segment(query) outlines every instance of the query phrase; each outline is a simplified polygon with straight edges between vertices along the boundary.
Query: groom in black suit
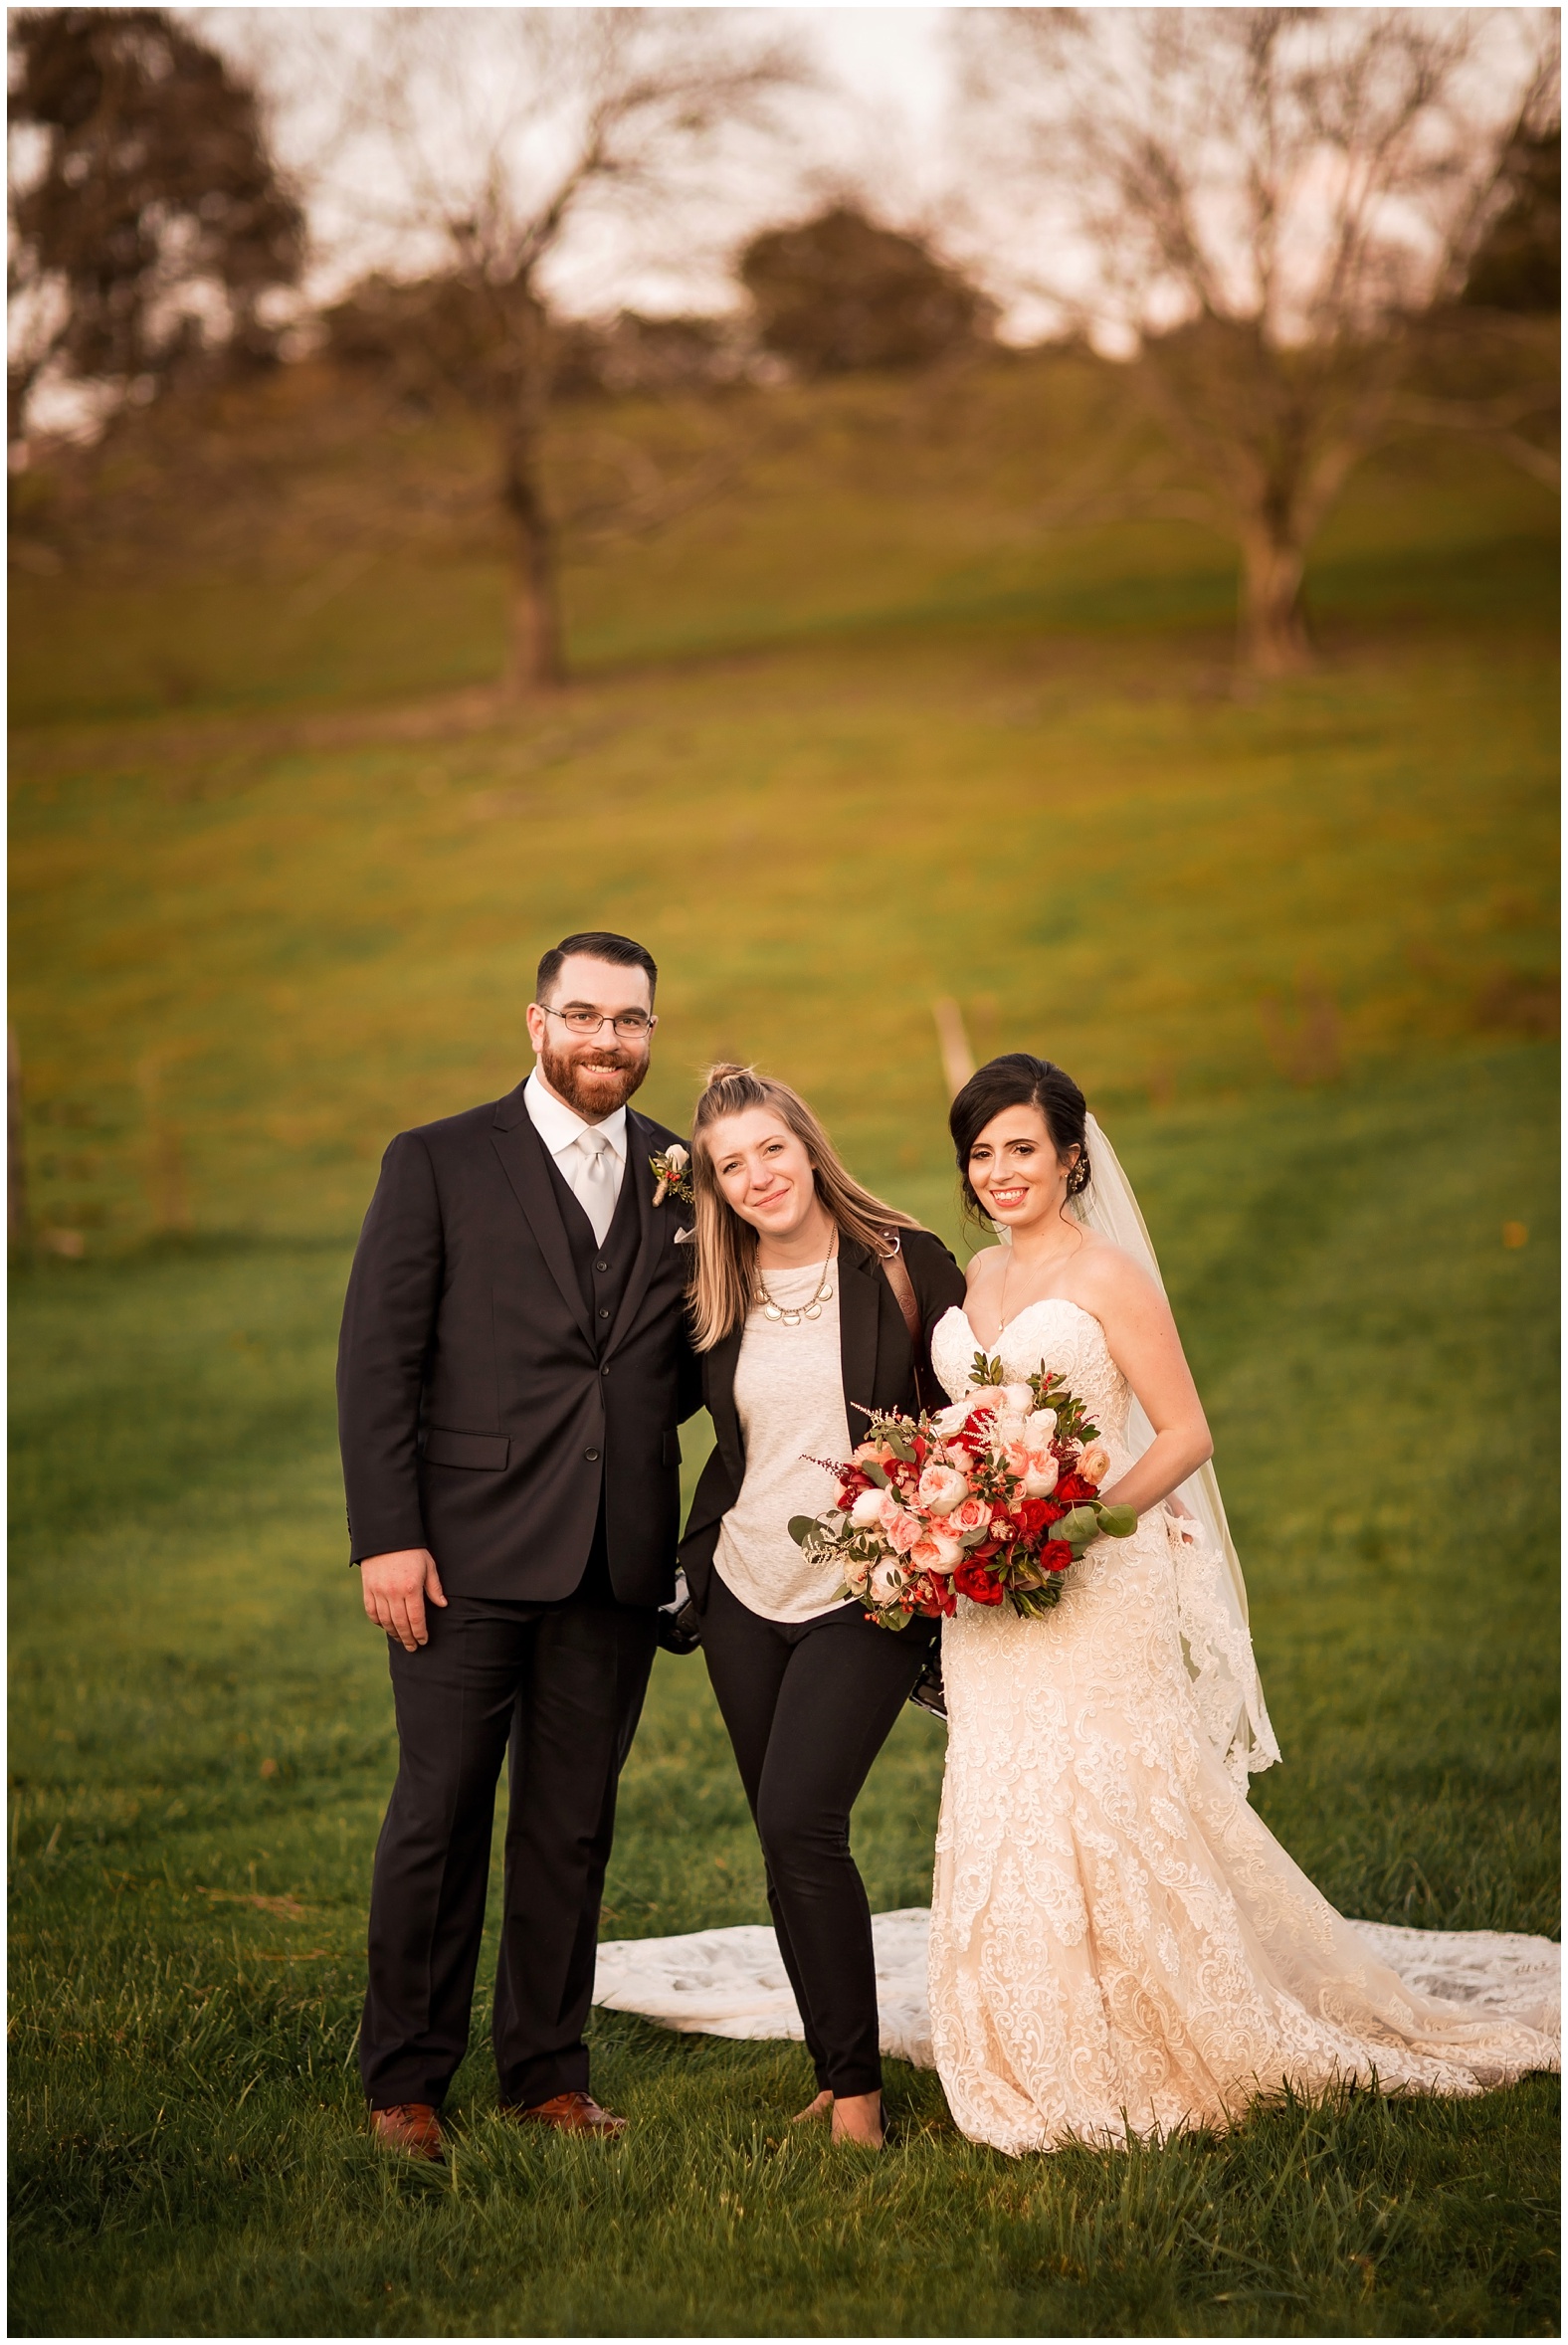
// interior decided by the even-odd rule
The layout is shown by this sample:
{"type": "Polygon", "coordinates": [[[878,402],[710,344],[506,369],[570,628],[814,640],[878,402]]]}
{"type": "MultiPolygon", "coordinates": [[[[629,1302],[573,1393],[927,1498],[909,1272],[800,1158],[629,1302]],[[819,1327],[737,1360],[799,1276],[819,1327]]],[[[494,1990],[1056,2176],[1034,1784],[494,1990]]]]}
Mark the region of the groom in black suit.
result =
{"type": "Polygon", "coordinates": [[[466,2049],[486,1901],[495,1785],[510,1736],[509,1808],[492,2036],[503,2111],[566,2130],[615,2133],[624,2125],[591,2099],[584,2041],[618,1779],[640,1714],[657,1640],[656,1608],[672,1597],[679,1505],[679,1426],[698,1405],[699,1387],[684,1324],[686,1213],[672,1196],[658,1206],[651,1160],[677,1137],[626,1106],[649,1069],[657,969],[644,947],[607,931],[572,935],[542,958],[527,1020],[536,1069],[506,1098],[399,1135],[388,1147],[351,1270],[338,1358],[339,1421],[351,1544],[368,1616],[387,1633],[400,1748],[400,1768],[376,1852],[359,2065],[380,2139],[423,2156],[441,2156],[440,2106],[466,2049]]]}

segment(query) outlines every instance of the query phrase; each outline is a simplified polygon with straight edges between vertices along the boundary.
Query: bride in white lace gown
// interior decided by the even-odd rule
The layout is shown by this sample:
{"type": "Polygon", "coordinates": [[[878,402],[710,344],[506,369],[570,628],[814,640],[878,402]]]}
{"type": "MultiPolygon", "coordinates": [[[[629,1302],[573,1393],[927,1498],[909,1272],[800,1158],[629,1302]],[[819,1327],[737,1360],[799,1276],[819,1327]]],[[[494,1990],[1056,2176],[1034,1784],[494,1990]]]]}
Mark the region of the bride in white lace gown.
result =
{"type": "Polygon", "coordinates": [[[1470,1975],[1470,2001],[1442,2000],[1412,1982],[1431,1975],[1435,1933],[1373,1930],[1336,1914],[1247,1804],[1247,1774],[1278,1757],[1253,1663],[1240,1581],[1208,1460],[1208,1434],[1132,1197],[1076,1086],[1057,1068],[1019,1056],[984,1068],[953,1105],[953,1130],[971,1199],[1012,1241],[975,1257],[966,1307],[950,1309],[933,1330],[932,1363],[950,1398],[967,1392],[976,1351],[998,1356],[1016,1381],[1046,1365],[1085,1402],[1111,1459],[1103,1493],[1139,1510],[1131,1537],[1098,1540],[1066,1575],[1060,1607],[1038,1622],[959,1597],[941,1645],[950,1736],[937,1844],[928,1955],[931,2045],[953,2117],[968,2137],[1014,2154],[1074,2141],[1112,2142],[1235,2117],[1257,2095],[1354,2078],[1392,2089],[1467,2094],[1558,2061],[1548,2036],[1487,2004],[1485,1947],[1514,1945],[1481,1932],[1445,1940],[1457,1979],[1470,1975]]]}

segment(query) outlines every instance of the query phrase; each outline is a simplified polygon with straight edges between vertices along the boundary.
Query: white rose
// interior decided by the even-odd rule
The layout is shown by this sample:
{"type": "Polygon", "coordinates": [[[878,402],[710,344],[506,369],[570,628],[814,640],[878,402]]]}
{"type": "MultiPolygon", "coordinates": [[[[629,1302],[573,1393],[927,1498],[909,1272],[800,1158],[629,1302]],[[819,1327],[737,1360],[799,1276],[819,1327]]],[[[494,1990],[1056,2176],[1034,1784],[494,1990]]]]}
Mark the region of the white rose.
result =
{"type": "Polygon", "coordinates": [[[688,1162],[688,1153],[685,1146],[676,1142],[666,1151],[666,1161],[675,1177],[679,1179],[684,1172],[688,1162]]]}
{"type": "Polygon", "coordinates": [[[1026,1417],[1035,1410],[1035,1396],[1031,1386],[1024,1383],[1012,1383],[999,1388],[999,1406],[1011,1416],[1026,1417]]]}
{"type": "Polygon", "coordinates": [[[1049,1409],[1037,1409],[1026,1418],[1025,1437],[1032,1448],[1043,1449],[1049,1444],[1056,1432],[1058,1420],[1056,1411],[1049,1409]]]}
{"type": "Polygon", "coordinates": [[[863,1491],[857,1495],[850,1513],[850,1523],[854,1529],[865,1529],[880,1525],[888,1500],[888,1492],[874,1486],[863,1491]]]}

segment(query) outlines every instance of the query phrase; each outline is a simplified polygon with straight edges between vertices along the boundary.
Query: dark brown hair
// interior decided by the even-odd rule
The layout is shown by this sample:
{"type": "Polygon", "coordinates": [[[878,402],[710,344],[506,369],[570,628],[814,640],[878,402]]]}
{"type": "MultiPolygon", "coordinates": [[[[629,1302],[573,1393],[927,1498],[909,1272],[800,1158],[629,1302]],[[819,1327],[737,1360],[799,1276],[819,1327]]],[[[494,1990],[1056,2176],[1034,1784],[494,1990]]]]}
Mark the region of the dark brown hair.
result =
{"type": "Polygon", "coordinates": [[[982,1131],[995,1116],[1010,1106],[1034,1106],[1041,1112],[1060,1163],[1076,1148],[1078,1152],[1068,1177],[1068,1198],[1076,1197],[1088,1187],[1091,1175],[1086,1139],[1086,1102],[1077,1082],[1057,1064],[1022,1053],[1011,1053],[992,1060],[976,1072],[953,1099],[949,1117],[966,1217],[979,1221],[987,1219],[969,1179],[969,1158],[982,1131]]]}
{"type": "Polygon", "coordinates": [[[547,1006],[547,995],[566,957],[580,954],[619,966],[640,967],[648,975],[651,1001],[657,988],[658,971],[652,956],[644,946],[615,932],[588,931],[569,935],[542,956],[537,968],[535,1000],[542,1006],[547,1006]]]}

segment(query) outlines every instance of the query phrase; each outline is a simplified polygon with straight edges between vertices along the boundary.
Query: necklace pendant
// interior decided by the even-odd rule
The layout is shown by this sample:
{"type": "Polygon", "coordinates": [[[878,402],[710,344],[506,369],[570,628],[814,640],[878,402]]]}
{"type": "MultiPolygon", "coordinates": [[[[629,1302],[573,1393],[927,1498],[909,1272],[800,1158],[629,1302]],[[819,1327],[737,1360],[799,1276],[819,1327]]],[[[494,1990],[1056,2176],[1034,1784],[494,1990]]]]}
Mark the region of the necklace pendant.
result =
{"type": "Polygon", "coordinates": [[[831,1283],[824,1283],[819,1290],[817,1300],[821,1303],[833,1298],[835,1290],[831,1283]]]}
{"type": "Polygon", "coordinates": [[[785,1316],[778,1306],[771,1301],[766,1301],[763,1307],[763,1317],[769,1321],[777,1322],[785,1316]]]}
{"type": "Polygon", "coordinates": [[[812,1320],[820,1319],[821,1313],[820,1303],[815,1300],[806,1306],[803,1314],[805,1318],[812,1320]]]}
{"type": "Polygon", "coordinates": [[[799,1325],[801,1321],[801,1313],[795,1309],[783,1312],[783,1323],[788,1327],[794,1327],[799,1325]]]}

